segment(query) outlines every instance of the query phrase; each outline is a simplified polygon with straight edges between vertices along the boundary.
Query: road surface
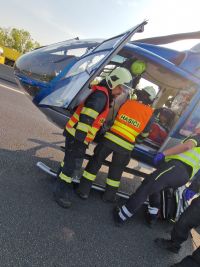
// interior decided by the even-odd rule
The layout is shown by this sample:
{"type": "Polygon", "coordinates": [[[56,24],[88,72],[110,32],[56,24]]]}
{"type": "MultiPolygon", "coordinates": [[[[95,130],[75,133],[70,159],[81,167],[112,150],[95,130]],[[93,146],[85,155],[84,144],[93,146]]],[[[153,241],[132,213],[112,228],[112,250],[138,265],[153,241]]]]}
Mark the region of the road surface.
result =
{"type": "Polygon", "coordinates": [[[40,267],[45,266],[49,267],[96,266],[132,267],[169,266],[178,261],[193,250],[192,240],[188,240],[184,245],[179,255],[171,254],[155,247],[153,240],[157,237],[168,237],[169,227],[166,223],[159,223],[156,228],[151,229],[145,225],[142,211],[122,228],[115,227],[112,218],[113,205],[101,202],[100,193],[93,191],[88,201],[82,201],[76,195],[72,194],[73,205],[71,209],[65,210],[59,207],[52,199],[53,182],[52,178],[37,168],[36,163],[41,160],[52,167],[57,168],[63,157],[63,153],[57,149],[64,141],[62,131],[49,122],[46,118],[31,102],[15,84],[0,80],[0,167],[0,225],[1,229],[0,234],[1,247],[0,252],[0,266],[27,267],[40,267]]]}

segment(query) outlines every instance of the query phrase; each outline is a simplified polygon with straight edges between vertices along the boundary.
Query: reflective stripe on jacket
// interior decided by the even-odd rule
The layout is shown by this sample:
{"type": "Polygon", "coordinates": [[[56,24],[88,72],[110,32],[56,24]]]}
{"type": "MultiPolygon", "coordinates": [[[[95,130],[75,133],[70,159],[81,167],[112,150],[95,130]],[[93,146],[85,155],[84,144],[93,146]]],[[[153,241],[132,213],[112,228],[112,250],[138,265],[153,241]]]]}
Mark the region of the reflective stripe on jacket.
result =
{"type": "Polygon", "coordinates": [[[132,150],[134,146],[133,144],[135,143],[135,139],[144,129],[147,124],[153,113],[153,109],[149,106],[143,104],[135,100],[127,100],[121,107],[119,110],[113,125],[110,129],[105,135],[105,138],[109,139],[109,140],[114,142],[120,146],[128,150],[132,150]]]}
{"type": "Polygon", "coordinates": [[[79,121],[80,114],[84,114],[93,118],[94,120],[92,125],[88,125],[83,123],[79,123],[79,129],[87,133],[84,143],[87,144],[91,142],[95,138],[96,134],[102,126],[104,122],[107,117],[109,110],[109,97],[107,89],[105,87],[99,86],[94,85],[93,87],[92,85],[92,92],[96,91],[97,90],[102,91],[106,94],[107,98],[107,102],[105,107],[103,111],[100,114],[96,111],[90,108],[85,107],[83,102],[78,106],[76,110],[69,120],[66,125],[66,129],[71,135],[75,136],[75,132],[77,128],[77,124],[79,121]]]}
{"type": "Polygon", "coordinates": [[[192,172],[190,178],[192,178],[197,172],[200,168],[200,147],[195,147],[191,149],[182,153],[176,155],[166,156],[165,159],[167,161],[171,159],[175,159],[179,160],[188,165],[192,168],[192,172]]]}

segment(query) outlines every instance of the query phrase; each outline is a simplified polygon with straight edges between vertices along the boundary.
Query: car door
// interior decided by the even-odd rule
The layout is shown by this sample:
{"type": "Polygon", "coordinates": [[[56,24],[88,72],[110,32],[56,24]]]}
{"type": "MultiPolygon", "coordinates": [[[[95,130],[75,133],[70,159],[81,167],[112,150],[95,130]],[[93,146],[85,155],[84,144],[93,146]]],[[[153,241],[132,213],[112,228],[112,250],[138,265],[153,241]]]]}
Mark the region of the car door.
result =
{"type": "Polygon", "coordinates": [[[115,55],[119,52],[122,48],[131,38],[136,32],[142,32],[144,29],[144,25],[147,24],[147,21],[143,21],[143,22],[123,33],[112,38],[105,40],[91,51],[90,51],[85,55],[80,58],[69,70],[61,75],[60,80],[53,84],[51,89],[48,95],[36,99],[37,105],[42,106],[53,106],[58,107],[67,108],[71,102],[80,91],[89,86],[90,82],[97,76],[99,75],[105,66],[111,59],[115,55]]]}

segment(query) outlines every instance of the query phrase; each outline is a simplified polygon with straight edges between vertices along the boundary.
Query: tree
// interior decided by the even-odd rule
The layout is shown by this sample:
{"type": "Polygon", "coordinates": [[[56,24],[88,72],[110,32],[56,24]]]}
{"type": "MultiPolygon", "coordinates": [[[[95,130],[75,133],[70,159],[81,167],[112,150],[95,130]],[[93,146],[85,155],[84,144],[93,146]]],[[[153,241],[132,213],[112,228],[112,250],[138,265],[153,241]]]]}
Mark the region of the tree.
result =
{"type": "Polygon", "coordinates": [[[10,29],[11,28],[0,28],[0,44],[6,46],[10,47],[15,49],[21,53],[25,53],[39,47],[40,45],[40,44],[32,39],[30,34],[29,32],[22,29],[18,29],[14,28],[10,29]]]}

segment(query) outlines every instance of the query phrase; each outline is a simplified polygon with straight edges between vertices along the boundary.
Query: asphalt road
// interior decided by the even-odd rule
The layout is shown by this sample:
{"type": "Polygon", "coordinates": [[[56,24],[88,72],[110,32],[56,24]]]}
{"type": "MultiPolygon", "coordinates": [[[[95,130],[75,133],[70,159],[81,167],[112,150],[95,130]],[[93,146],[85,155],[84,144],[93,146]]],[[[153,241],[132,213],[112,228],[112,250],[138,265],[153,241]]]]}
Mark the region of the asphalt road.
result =
{"type": "Polygon", "coordinates": [[[6,81],[8,81],[13,84],[17,84],[16,83],[13,73],[13,68],[9,66],[1,64],[0,65],[0,79],[6,81]]]}
{"type": "Polygon", "coordinates": [[[63,156],[62,152],[56,149],[63,143],[61,131],[48,121],[13,83],[8,83],[0,79],[0,204],[0,240],[1,244],[0,255],[0,267],[30,267],[42,267],[101,266],[124,266],[128,267],[169,266],[179,260],[192,251],[192,243],[190,239],[184,245],[179,255],[171,254],[155,247],[153,240],[157,237],[167,237],[170,226],[164,223],[159,223],[155,228],[151,229],[145,225],[142,211],[138,214],[122,228],[115,227],[112,218],[111,212],[113,208],[112,204],[103,203],[98,192],[92,192],[89,201],[82,201],[72,194],[73,204],[72,209],[66,210],[59,207],[52,199],[53,179],[36,167],[36,161],[42,161],[53,167],[57,168],[63,156]]]}

